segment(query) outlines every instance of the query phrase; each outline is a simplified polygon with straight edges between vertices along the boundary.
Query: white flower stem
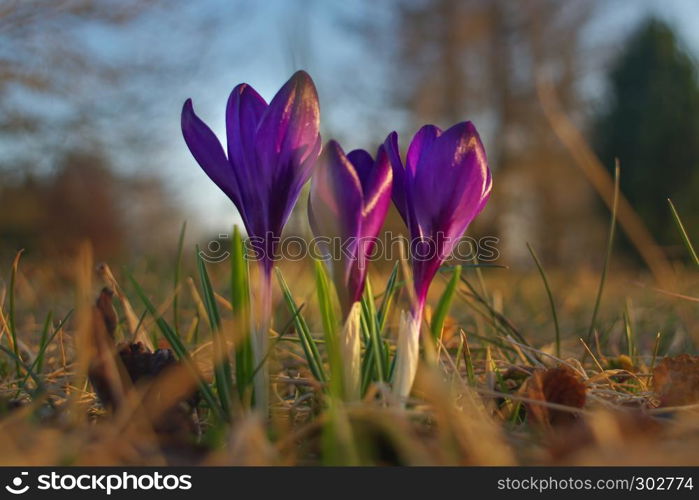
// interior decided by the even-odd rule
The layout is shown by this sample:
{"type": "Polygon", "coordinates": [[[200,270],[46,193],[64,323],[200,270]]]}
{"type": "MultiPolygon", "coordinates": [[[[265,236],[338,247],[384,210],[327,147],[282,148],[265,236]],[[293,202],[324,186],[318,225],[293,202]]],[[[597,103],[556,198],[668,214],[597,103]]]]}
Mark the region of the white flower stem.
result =
{"type": "Polygon", "coordinates": [[[347,401],[356,401],[360,399],[361,383],[361,316],[362,312],[361,303],[358,301],[353,304],[347,317],[343,328],[340,341],[343,364],[343,370],[345,397],[347,401]]]}
{"type": "Polygon", "coordinates": [[[271,271],[262,262],[259,268],[259,284],[258,291],[260,295],[257,307],[256,326],[252,343],[254,364],[256,371],[254,378],[254,407],[266,418],[269,412],[269,374],[267,360],[269,345],[269,333],[272,311],[271,271]]]}
{"type": "Polygon", "coordinates": [[[419,360],[419,348],[420,330],[423,308],[418,306],[414,311],[410,313],[402,310],[400,321],[396,357],[396,362],[393,385],[393,392],[403,406],[404,405],[411,391],[416,374],[419,360]]]}

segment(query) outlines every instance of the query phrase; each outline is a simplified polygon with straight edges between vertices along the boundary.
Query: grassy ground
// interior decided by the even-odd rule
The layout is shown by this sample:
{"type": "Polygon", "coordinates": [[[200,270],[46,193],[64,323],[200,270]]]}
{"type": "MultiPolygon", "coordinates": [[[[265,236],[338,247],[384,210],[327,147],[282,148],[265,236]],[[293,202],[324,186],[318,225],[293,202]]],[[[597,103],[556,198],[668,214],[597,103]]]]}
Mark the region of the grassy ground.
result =
{"type": "MultiPolygon", "coordinates": [[[[221,353],[228,354],[241,340],[230,302],[230,264],[205,265],[212,290],[185,255],[179,273],[165,272],[163,265],[138,265],[133,274],[96,267],[86,246],[75,260],[53,265],[16,260],[5,286],[1,332],[2,417],[0,431],[4,443],[1,464],[620,464],[697,464],[699,460],[699,360],[678,354],[693,352],[697,333],[697,280],[691,272],[678,268],[674,296],[653,288],[651,276],[621,270],[621,263],[611,262],[598,313],[592,324],[600,281],[599,269],[547,273],[550,301],[540,273],[501,268],[465,268],[455,288],[452,304],[435,343],[428,332],[435,313],[428,311],[423,333],[425,352],[411,400],[404,409],[393,400],[388,384],[373,380],[361,401],[343,402],[327,396],[327,388],[314,377],[299,340],[298,326],[276,286],[271,356],[271,408],[269,420],[249,410],[236,382],[225,406],[220,381],[221,353]],[[131,342],[134,329],[142,342],[172,349],[164,328],[176,332],[214,401],[207,398],[190,370],[181,363],[155,377],[143,377],[133,386],[117,374],[112,345],[105,349],[97,344],[105,308],[93,306],[104,284],[119,292],[107,301],[116,308],[116,342],[131,342]],[[95,395],[95,367],[115,366],[119,404],[107,405],[95,395]],[[211,296],[221,322],[218,330],[210,328],[211,296]]],[[[325,363],[312,263],[302,262],[280,266],[325,363]]],[[[384,334],[391,355],[400,309],[407,308],[399,274],[384,334]]],[[[434,282],[429,303],[436,307],[452,274],[447,268],[434,282]]],[[[373,274],[375,305],[380,308],[388,275],[373,274]]]]}

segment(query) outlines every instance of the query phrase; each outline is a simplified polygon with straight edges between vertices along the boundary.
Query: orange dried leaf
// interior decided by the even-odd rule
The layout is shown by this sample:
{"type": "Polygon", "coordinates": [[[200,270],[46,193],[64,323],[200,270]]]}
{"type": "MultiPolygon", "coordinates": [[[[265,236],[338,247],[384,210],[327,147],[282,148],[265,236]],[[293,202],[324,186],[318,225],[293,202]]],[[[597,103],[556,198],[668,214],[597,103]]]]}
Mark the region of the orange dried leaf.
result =
{"type": "MultiPolygon", "coordinates": [[[[579,409],[584,406],[586,399],[586,388],[579,375],[573,370],[566,366],[558,367],[544,370],[540,369],[535,371],[529,378],[524,390],[525,396],[530,399],[579,409]]],[[[537,404],[532,402],[527,404],[527,413],[530,422],[545,427],[563,425],[573,422],[577,417],[576,413],[550,407],[545,404],[537,404]]]]}
{"type": "Polygon", "coordinates": [[[617,410],[613,411],[603,410],[579,419],[574,425],[568,426],[560,432],[551,433],[549,444],[549,452],[554,460],[560,460],[585,450],[596,448],[600,450],[605,448],[614,447],[621,450],[627,446],[644,442],[649,443],[658,438],[662,428],[661,423],[657,420],[638,410],[617,410]]]}
{"type": "Polygon", "coordinates": [[[677,356],[664,358],[653,370],[653,389],[660,401],[660,406],[677,406],[693,404],[699,402],[699,356],[692,356],[685,353],[677,356]]]}

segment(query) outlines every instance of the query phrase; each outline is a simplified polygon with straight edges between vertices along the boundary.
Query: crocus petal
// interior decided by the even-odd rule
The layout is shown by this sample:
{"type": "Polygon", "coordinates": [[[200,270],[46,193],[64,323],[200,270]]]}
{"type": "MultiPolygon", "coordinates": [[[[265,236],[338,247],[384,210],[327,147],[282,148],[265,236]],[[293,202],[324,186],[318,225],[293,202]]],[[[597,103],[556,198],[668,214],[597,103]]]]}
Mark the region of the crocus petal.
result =
{"type": "Polygon", "coordinates": [[[384,144],[393,167],[394,177],[393,199],[408,227],[411,237],[411,259],[414,289],[416,298],[411,314],[402,313],[399,332],[394,379],[394,392],[402,402],[409,395],[416,372],[419,342],[419,326],[429,286],[439,268],[471,221],[484,207],[490,195],[492,180],[483,146],[475,128],[469,121],[456,125],[443,132],[432,126],[423,127],[415,136],[408,150],[405,169],[402,165],[395,132],[389,135],[384,144]]]}
{"type": "Polygon", "coordinates": [[[476,210],[476,215],[480,213],[484,208],[488,201],[492,190],[492,175],[489,169],[488,170],[485,183],[483,187],[483,191],[481,201],[476,210]]]}
{"type": "Polygon", "coordinates": [[[227,145],[229,162],[234,166],[239,183],[252,183],[256,182],[255,176],[256,172],[255,145],[255,134],[259,123],[267,105],[263,98],[248,84],[240,84],[235,87],[229,97],[226,112],[227,145]]]}
{"type": "MultiPolygon", "coordinates": [[[[361,238],[373,238],[377,236],[384,222],[391,200],[393,181],[393,172],[385,149],[382,145],[377,152],[376,160],[372,162],[371,171],[359,175],[362,180],[363,200],[361,238]]],[[[359,167],[355,156],[349,156],[355,166],[359,167]]],[[[371,252],[371,248],[366,248],[366,253],[371,252]]]]}
{"type": "Polygon", "coordinates": [[[344,309],[347,309],[356,296],[362,277],[352,276],[353,265],[357,260],[357,238],[361,231],[362,209],[363,200],[361,182],[353,165],[337,142],[330,140],[318,161],[311,183],[311,189],[309,197],[309,219],[315,235],[331,238],[339,238],[342,243],[340,259],[333,260],[333,277],[337,284],[337,291],[344,309]]]}
{"type": "Polygon", "coordinates": [[[282,172],[277,172],[289,167],[292,159],[296,162],[303,162],[311,154],[318,139],[319,123],[319,107],[317,93],[312,80],[307,73],[300,71],[293,75],[275,96],[261,118],[256,134],[256,148],[259,165],[267,179],[276,178],[282,172]],[[297,156],[300,150],[302,155],[297,156]]]}
{"type": "Polygon", "coordinates": [[[415,263],[415,284],[418,298],[424,300],[431,282],[443,261],[452,252],[454,247],[470,223],[484,206],[484,193],[489,190],[490,176],[483,146],[473,125],[469,121],[453,126],[438,137],[432,144],[429,151],[421,156],[417,169],[414,186],[414,199],[418,224],[426,234],[430,235],[433,254],[429,260],[415,263]]]}
{"type": "Polygon", "coordinates": [[[362,204],[362,188],[360,180],[354,167],[338,143],[330,140],[318,161],[311,183],[310,201],[313,208],[313,218],[317,227],[318,234],[323,236],[347,238],[358,235],[361,222],[362,204]]]}
{"type": "Polygon", "coordinates": [[[231,167],[219,141],[211,130],[194,112],[191,99],[187,99],[183,107],[181,121],[182,132],[186,143],[194,157],[204,171],[219,188],[235,203],[244,218],[243,208],[240,198],[240,192],[231,167]]]}
{"type": "Polygon", "coordinates": [[[367,257],[373,249],[376,237],[383,223],[390,203],[392,175],[391,166],[384,148],[379,148],[376,163],[369,153],[363,150],[355,150],[346,155],[336,141],[330,141],[322,154],[311,183],[311,192],[309,198],[309,219],[315,236],[339,237],[342,242],[340,260],[333,261],[333,276],[336,282],[343,309],[347,312],[350,305],[361,297],[364,287],[367,268],[367,257]]]}
{"type": "Polygon", "coordinates": [[[473,152],[469,154],[466,159],[469,164],[469,168],[464,169],[464,174],[467,178],[469,189],[464,191],[463,195],[455,210],[458,216],[454,224],[455,230],[460,236],[472,220],[480,213],[485,206],[489,198],[492,187],[492,178],[490,170],[487,167],[487,161],[485,152],[477,135],[472,136],[473,152]]]}
{"type": "Polygon", "coordinates": [[[443,261],[449,255],[469,224],[483,208],[488,199],[492,183],[483,146],[472,122],[462,122],[443,132],[433,126],[425,126],[415,136],[409,148],[404,171],[395,167],[400,161],[396,136],[390,136],[385,143],[395,174],[403,174],[402,193],[396,194],[398,182],[394,180],[394,203],[404,205],[401,212],[411,235],[411,244],[414,285],[419,307],[423,304],[431,282],[443,261]]]}
{"type": "Polygon", "coordinates": [[[392,197],[394,204],[409,230],[411,235],[421,236],[422,232],[417,222],[412,194],[414,178],[414,172],[405,168],[401,159],[399,150],[397,133],[394,131],[389,134],[383,145],[391,165],[393,178],[392,197]]]}
{"type": "Polygon", "coordinates": [[[459,237],[476,214],[476,208],[480,205],[488,173],[487,162],[481,142],[471,122],[456,124],[434,140],[427,152],[422,154],[416,173],[413,192],[415,197],[416,214],[420,227],[428,234],[442,233],[449,236],[459,237]]]}
{"type": "Polygon", "coordinates": [[[319,107],[315,87],[309,75],[300,70],[285,84],[275,96],[261,118],[256,132],[255,143],[258,182],[266,194],[267,216],[267,226],[269,231],[279,234],[300,194],[300,190],[310,176],[313,164],[320,150],[319,123],[319,107]]]}
{"type": "Polygon", "coordinates": [[[302,189],[311,176],[317,160],[321,151],[322,143],[320,135],[318,135],[317,141],[310,149],[310,153],[306,154],[306,148],[299,149],[297,157],[305,157],[304,161],[300,161],[297,168],[289,172],[290,176],[290,185],[285,205],[280,218],[283,225],[287,221],[302,189]]]}
{"type": "Polygon", "coordinates": [[[408,211],[406,201],[406,176],[405,169],[401,160],[397,134],[395,131],[390,133],[384,143],[384,147],[388,156],[391,166],[393,174],[393,181],[392,198],[395,206],[407,226],[407,215],[408,211]]]}
{"type": "MultiPolygon", "coordinates": [[[[393,173],[384,147],[382,145],[378,150],[376,160],[369,171],[363,173],[363,200],[361,212],[361,225],[359,229],[356,253],[356,258],[352,263],[352,268],[349,272],[351,288],[354,292],[352,299],[359,300],[364,289],[369,260],[373,253],[376,243],[376,239],[385,220],[391,201],[392,183],[393,173]]],[[[354,165],[359,169],[367,166],[366,160],[372,158],[367,154],[356,154],[351,156],[354,165]]]]}
{"type": "Polygon", "coordinates": [[[416,168],[421,159],[429,151],[432,144],[443,132],[437,127],[433,125],[425,125],[416,133],[411,142],[407,152],[406,161],[406,167],[413,176],[415,176],[416,168]]]}
{"type": "Polygon", "coordinates": [[[361,149],[357,149],[348,153],[347,157],[352,164],[360,180],[363,189],[365,189],[374,167],[374,160],[368,151],[361,149]]]}
{"type": "Polygon", "coordinates": [[[416,174],[416,169],[421,157],[427,152],[434,141],[441,134],[441,130],[433,125],[425,125],[414,135],[408,150],[405,166],[401,160],[396,131],[392,132],[385,141],[384,145],[393,170],[393,201],[401,216],[412,234],[421,235],[422,233],[415,216],[414,209],[414,203],[411,199],[414,181],[416,174]]]}

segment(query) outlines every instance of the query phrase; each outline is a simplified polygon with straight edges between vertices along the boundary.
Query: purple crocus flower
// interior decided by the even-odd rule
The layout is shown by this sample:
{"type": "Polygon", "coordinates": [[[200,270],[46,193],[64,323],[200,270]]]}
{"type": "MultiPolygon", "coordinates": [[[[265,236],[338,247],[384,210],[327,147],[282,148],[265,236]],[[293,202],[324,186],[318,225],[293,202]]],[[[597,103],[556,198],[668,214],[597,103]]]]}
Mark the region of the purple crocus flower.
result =
{"type": "Polygon", "coordinates": [[[376,238],[383,224],[390,205],[393,173],[384,146],[379,147],[375,159],[366,151],[359,149],[345,154],[338,142],[330,141],[325,148],[316,168],[311,184],[308,208],[309,218],[313,232],[317,238],[323,237],[328,245],[327,251],[338,254],[330,256],[333,277],[345,318],[345,322],[340,338],[340,347],[343,360],[343,386],[345,398],[350,401],[359,400],[361,384],[361,307],[360,300],[365,284],[368,261],[376,244],[376,238]]]}
{"type": "MultiPolygon", "coordinates": [[[[253,349],[256,365],[263,365],[267,353],[269,322],[271,315],[271,272],[281,232],[304,185],[310,176],[321,147],[319,131],[319,105],[315,87],[308,73],[299,70],[286,82],[269,104],[248,84],[240,84],[234,88],[228,100],[226,112],[227,153],[211,129],[194,113],[191,99],[185,102],[182,112],[181,124],[184,138],[193,156],[212,181],[233,201],[240,214],[260,264],[260,298],[256,301],[258,322],[256,334],[253,338],[253,349]]],[[[267,410],[268,372],[264,367],[257,370],[255,381],[255,402],[259,409],[267,410]]]]}
{"type": "Polygon", "coordinates": [[[374,249],[377,236],[383,224],[390,205],[393,173],[384,146],[379,147],[375,160],[367,151],[358,149],[346,154],[337,142],[330,140],[319,160],[312,179],[308,208],[309,218],[314,235],[334,240],[333,251],[337,250],[338,255],[331,259],[334,279],[344,314],[347,315],[351,306],[361,298],[365,283],[368,259],[374,249]]]}
{"type": "Polygon", "coordinates": [[[233,201],[241,216],[249,237],[253,240],[266,274],[270,273],[279,237],[303,186],[309,178],[321,147],[319,131],[319,107],[317,93],[311,77],[305,71],[297,71],[283,86],[268,105],[252,87],[244,83],[235,87],[228,100],[226,114],[227,155],[213,131],[194,113],[191,98],[185,102],[182,113],[182,129],[185,140],[193,156],[212,181],[233,201]]]}
{"type": "Polygon", "coordinates": [[[384,144],[392,166],[394,177],[393,201],[408,228],[411,238],[410,258],[412,267],[415,299],[410,316],[401,317],[401,331],[399,335],[398,355],[394,388],[399,397],[404,398],[408,396],[415,374],[419,341],[419,330],[425,302],[430,285],[440,266],[450,254],[470,223],[486,205],[491,191],[492,181],[484,149],[477,131],[471,122],[462,122],[444,131],[433,125],[426,125],[419,130],[408,147],[405,164],[401,161],[397,134],[393,132],[389,135],[384,144]]]}

